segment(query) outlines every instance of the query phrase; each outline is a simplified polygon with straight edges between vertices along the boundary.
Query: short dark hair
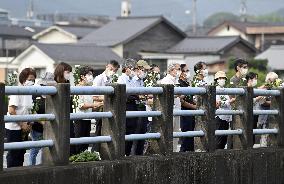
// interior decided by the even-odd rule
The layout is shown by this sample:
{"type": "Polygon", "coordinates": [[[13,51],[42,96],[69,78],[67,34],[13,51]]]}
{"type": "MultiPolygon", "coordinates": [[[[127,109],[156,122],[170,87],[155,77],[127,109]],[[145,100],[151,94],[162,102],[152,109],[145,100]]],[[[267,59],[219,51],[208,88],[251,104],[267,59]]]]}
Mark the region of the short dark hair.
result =
{"type": "Polygon", "coordinates": [[[194,65],[194,72],[196,73],[197,70],[201,70],[202,69],[205,64],[206,66],[206,63],[204,62],[200,62],[202,61],[198,62],[198,63],[194,65]]]}
{"type": "Polygon", "coordinates": [[[159,66],[155,64],[151,64],[150,67],[151,67],[150,70],[151,72],[154,68],[158,67],[156,68],[161,68],[159,66]]]}
{"type": "Polygon", "coordinates": [[[34,69],[30,68],[27,68],[23,69],[19,75],[19,82],[22,84],[24,84],[27,79],[28,79],[29,75],[33,75],[36,79],[36,71],[34,69]]]}
{"type": "Polygon", "coordinates": [[[247,81],[251,79],[257,78],[258,76],[258,74],[253,72],[249,72],[246,76],[247,77],[245,77],[247,81]]]}
{"type": "Polygon", "coordinates": [[[81,76],[84,76],[90,72],[92,72],[93,76],[94,74],[94,69],[92,67],[88,66],[81,66],[83,67],[79,67],[78,72],[80,76],[80,80],[81,80],[81,76]]]}
{"type": "Polygon", "coordinates": [[[118,62],[119,61],[113,60],[112,60],[108,63],[110,64],[115,68],[120,68],[120,66],[118,62]]]}
{"type": "Polygon", "coordinates": [[[237,73],[237,67],[242,67],[244,65],[248,65],[248,63],[245,59],[239,58],[238,58],[234,60],[234,68],[237,73]]]}
{"type": "Polygon", "coordinates": [[[181,71],[184,71],[184,68],[188,65],[184,64],[182,64],[180,65],[181,71]]]}

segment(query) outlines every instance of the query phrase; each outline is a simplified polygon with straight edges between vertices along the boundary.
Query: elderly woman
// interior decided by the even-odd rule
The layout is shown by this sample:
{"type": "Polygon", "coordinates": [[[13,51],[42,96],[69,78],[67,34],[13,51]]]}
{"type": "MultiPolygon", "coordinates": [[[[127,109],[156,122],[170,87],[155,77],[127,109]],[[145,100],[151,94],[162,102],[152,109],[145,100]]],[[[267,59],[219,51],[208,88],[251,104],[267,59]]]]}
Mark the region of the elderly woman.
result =
{"type": "MultiPolygon", "coordinates": [[[[40,122],[34,122],[32,125],[32,129],[30,134],[33,141],[41,140],[43,137],[43,124],[46,122],[42,121],[40,122]]],[[[34,113],[41,114],[45,114],[45,102],[46,96],[42,95],[40,96],[33,96],[33,103],[36,104],[34,109],[34,113]]],[[[55,86],[56,84],[53,73],[47,72],[40,78],[40,79],[37,83],[37,85],[44,86],[55,86]]],[[[41,148],[33,148],[30,150],[30,154],[29,159],[30,160],[29,165],[36,165],[36,158],[41,148]]]]}
{"type": "MultiPolygon", "coordinates": [[[[161,80],[161,84],[166,84],[177,85],[181,74],[182,73],[181,70],[180,64],[176,63],[168,65],[168,68],[166,77],[165,77],[161,80]]],[[[174,132],[179,131],[180,125],[180,117],[178,116],[174,116],[173,119],[173,130],[174,132]]],[[[174,103],[174,110],[181,110],[181,105],[180,98],[179,96],[175,96],[174,103]]],[[[176,153],[177,149],[178,144],[178,140],[176,137],[173,141],[173,149],[176,153]]]]}
{"type": "MultiPolygon", "coordinates": [[[[276,81],[279,79],[277,74],[274,72],[270,72],[266,75],[265,84],[259,88],[266,89],[271,89],[274,87],[279,87],[281,86],[277,86],[276,81]]],[[[262,97],[259,104],[259,109],[262,110],[269,110],[271,105],[271,96],[266,96],[268,97],[262,97]]],[[[267,123],[268,117],[268,115],[259,115],[258,117],[257,126],[258,128],[263,129],[267,128],[268,126],[268,121],[267,123]]],[[[260,144],[261,147],[267,147],[267,135],[261,135],[260,144]]]]}

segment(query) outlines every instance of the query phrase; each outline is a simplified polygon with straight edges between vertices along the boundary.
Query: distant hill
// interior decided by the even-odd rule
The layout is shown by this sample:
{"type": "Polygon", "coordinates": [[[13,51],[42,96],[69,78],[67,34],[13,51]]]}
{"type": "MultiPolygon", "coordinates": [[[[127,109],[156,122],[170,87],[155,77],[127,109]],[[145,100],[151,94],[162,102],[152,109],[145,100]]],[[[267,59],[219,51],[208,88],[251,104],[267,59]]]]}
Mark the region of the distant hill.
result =
{"type": "MultiPolygon", "coordinates": [[[[228,12],[219,12],[210,16],[204,20],[203,25],[206,27],[213,27],[227,20],[234,21],[240,21],[241,19],[241,17],[232,13],[228,12]]],[[[284,22],[284,8],[280,9],[270,13],[261,15],[248,15],[247,17],[247,21],[254,22],[284,22]]]]}
{"type": "MultiPolygon", "coordinates": [[[[83,13],[91,15],[106,15],[112,17],[120,16],[120,4],[121,0],[82,0],[78,1],[70,0],[34,0],[35,13],[41,14],[56,13],[83,13]]],[[[134,16],[153,15],[163,15],[167,17],[180,27],[184,28],[191,24],[191,14],[185,14],[185,10],[191,10],[192,6],[192,0],[130,0],[132,3],[132,11],[134,16]]],[[[197,18],[200,25],[207,17],[221,11],[224,12],[229,12],[236,15],[239,15],[240,4],[240,0],[197,0],[197,18]]],[[[284,7],[284,0],[249,0],[247,5],[249,14],[255,15],[266,14],[284,7]]],[[[12,17],[25,17],[29,0],[0,0],[0,8],[6,9],[10,11],[12,17]]]]}

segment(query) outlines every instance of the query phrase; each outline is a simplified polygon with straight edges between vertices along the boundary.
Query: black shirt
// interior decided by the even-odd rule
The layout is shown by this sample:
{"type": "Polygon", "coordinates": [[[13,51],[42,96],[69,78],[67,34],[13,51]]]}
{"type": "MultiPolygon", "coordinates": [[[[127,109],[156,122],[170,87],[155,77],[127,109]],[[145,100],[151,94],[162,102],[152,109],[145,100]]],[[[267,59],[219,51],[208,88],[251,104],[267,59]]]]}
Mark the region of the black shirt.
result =
{"type": "MultiPolygon", "coordinates": [[[[39,114],[45,114],[45,98],[44,98],[41,96],[33,96],[33,103],[36,104],[37,108],[36,109],[36,113],[39,114]]],[[[34,122],[32,126],[32,130],[39,132],[43,132],[43,126],[42,124],[38,122],[34,122]]]]}
{"type": "MultiPolygon", "coordinates": [[[[186,81],[179,79],[178,83],[179,81],[179,87],[190,87],[190,83],[186,81]]],[[[194,104],[193,99],[193,95],[186,95],[184,99],[184,101],[188,102],[186,103],[194,104]]],[[[195,110],[195,109],[183,107],[182,105],[182,110],[195,110]]]]}

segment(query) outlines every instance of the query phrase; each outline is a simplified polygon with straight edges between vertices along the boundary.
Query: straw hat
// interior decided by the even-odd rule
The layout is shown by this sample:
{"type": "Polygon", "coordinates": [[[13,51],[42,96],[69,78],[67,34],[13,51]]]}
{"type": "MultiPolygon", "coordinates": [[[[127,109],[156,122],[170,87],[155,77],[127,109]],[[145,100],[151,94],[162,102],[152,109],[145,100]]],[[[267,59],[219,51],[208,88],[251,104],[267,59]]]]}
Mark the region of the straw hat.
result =
{"type": "Polygon", "coordinates": [[[150,65],[144,60],[140,60],[135,64],[139,67],[142,67],[146,69],[151,69],[150,65]]]}
{"type": "Polygon", "coordinates": [[[227,80],[226,73],[223,71],[218,71],[215,75],[215,79],[222,78],[226,78],[227,80]]]}

